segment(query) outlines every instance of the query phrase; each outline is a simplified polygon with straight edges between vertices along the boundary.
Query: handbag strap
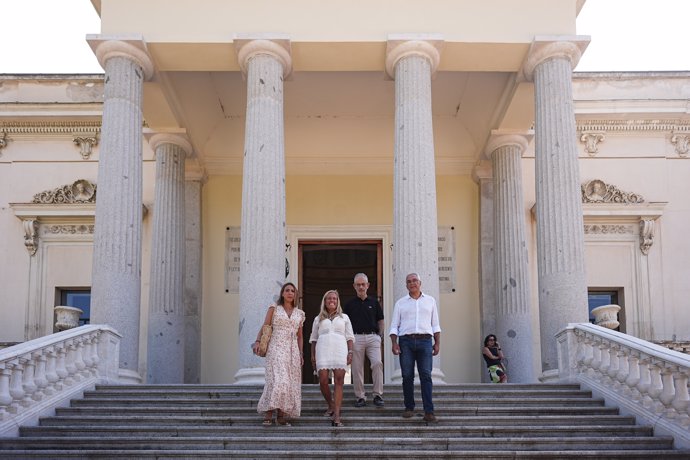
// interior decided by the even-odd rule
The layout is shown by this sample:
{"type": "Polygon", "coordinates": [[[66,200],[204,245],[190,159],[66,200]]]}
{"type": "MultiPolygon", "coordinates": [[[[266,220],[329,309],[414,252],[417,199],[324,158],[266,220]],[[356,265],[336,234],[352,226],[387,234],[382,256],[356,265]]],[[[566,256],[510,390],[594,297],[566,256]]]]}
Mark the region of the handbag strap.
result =
{"type": "Polygon", "coordinates": [[[271,325],[272,325],[273,316],[276,308],[276,304],[272,304],[268,307],[269,309],[270,316],[267,323],[264,324],[271,325]]]}

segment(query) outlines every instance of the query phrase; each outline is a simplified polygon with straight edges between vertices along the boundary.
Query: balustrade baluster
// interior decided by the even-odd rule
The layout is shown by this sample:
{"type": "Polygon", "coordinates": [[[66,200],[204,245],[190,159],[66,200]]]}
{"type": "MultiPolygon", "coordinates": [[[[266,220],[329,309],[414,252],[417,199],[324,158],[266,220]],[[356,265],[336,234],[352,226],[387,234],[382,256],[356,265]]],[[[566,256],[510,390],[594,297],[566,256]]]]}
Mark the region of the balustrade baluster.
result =
{"type": "Polygon", "coordinates": [[[609,380],[608,375],[608,371],[610,364],[610,351],[608,342],[602,341],[600,345],[601,355],[601,363],[599,367],[600,375],[600,382],[604,383],[609,380]]]}
{"type": "Polygon", "coordinates": [[[83,346],[82,357],[85,367],[82,373],[87,377],[95,376],[92,369],[93,365],[92,353],[91,351],[93,339],[91,335],[89,335],[84,337],[83,346]]]}
{"type": "Polygon", "coordinates": [[[640,379],[640,372],[639,353],[634,350],[630,350],[630,354],[628,356],[628,375],[624,382],[627,386],[627,393],[631,398],[637,402],[638,402],[642,399],[637,387],[640,379]]]}
{"type": "Polygon", "coordinates": [[[88,372],[85,371],[86,366],[83,359],[84,337],[75,338],[73,342],[74,350],[74,363],[76,368],[75,375],[75,379],[79,381],[88,376],[88,372]]]}
{"type": "Polygon", "coordinates": [[[57,346],[56,353],[57,353],[56,368],[56,372],[58,376],[58,380],[56,383],[56,388],[61,391],[65,385],[70,385],[67,381],[68,372],[66,368],[66,354],[65,343],[63,342],[57,346]]]}
{"type": "Polygon", "coordinates": [[[24,395],[23,382],[23,374],[24,366],[20,359],[18,359],[10,363],[12,371],[10,379],[10,395],[12,396],[13,400],[10,406],[10,412],[16,413],[20,405],[24,395]]]}
{"type": "Polygon", "coordinates": [[[34,402],[34,394],[38,388],[34,380],[35,364],[30,353],[20,358],[24,360],[25,365],[22,384],[24,391],[24,396],[22,400],[22,405],[28,406],[34,402]]]}
{"type": "Polygon", "coordinates": [[[616,379],[623,388],[622,389],[624,392],[628,389],[624,385],[629,373],[629,365],[628,356],[630,351],[627,347],[621,346],[618,349],[617,357],[618,359],[618,371],[615,376],[616,379]]]}
{"type": "Polygon", "coordinates": [[[647,392],[651,399],[651,404],[649,409],[659,413],[663,410],[663,403],[658,399],[663,390],[663,384],[661,376],[661,371],[660,364],[656,362],[653,358],[650,363],[650,386],[647,392]]]}
{"type": "Polygon", "coordinates": [[[609,349],[610,361],[608,369],[607,374],[609,378],[608,380],[611,386],[618,392],[620,385],[616,378],[619,370],[619,346],[613,343],[609,349]]]}
{"type": "Polygon", "coordinates": [[[664,406],[664,415],[669,418],[673,418],[676,414],[671,406],[671,402],[673,401],[675,393],[675,389],[672,372],[672,368],[670,368],[663,363],[662,364],[661,373],[663,389],[659,397],[659,399],[664,406]]]}
{"type": "Polygon", "coordinates": [[[13,398],[10,392],[10,379],[12,371],[10,367],[5,363],[0,365],[0,421],[4,418],[5,414],[9,412],[9,407],[13,400],[13,398]]]}
{"type": "Polygon", "coordinates": [[[34,393],[34,399],[39,400],[43,399],[45,395],[44,391],[48,383],[46,376],[46,358],[44,349],[40,349],[32,353],[32,358],[36,365],[35,372],[34,381],[38,389],[34,393]]]}
{"type": "Polygon", "coordinates": [[[675,394],[671,404],[678,416],[682,425],[686,427],[690,426],[690,417],[688,413],[688,409],[690,401],[690,396],[688,390],[688,375],[689,369],[676,366],[674,370],[674,380],[675,394]]]}
{"type": "Polygon", "coordinates": [[[66,350],[65,361],[65,367],[68,373],[67,377],[65,379],[66,384],[73,385],[77,379],[75,379],[76,374],[77,370],[75,363],[75,346],[73,340],[68,340],[65,345],[66,350]]]}
{"type": "Polygon", "coordinates": [[[99,346],[102,335],[101,336],[101,331],[96,331],[91,335],[92,343],[91,351],[92,353],[92,359],[93,365],[92,363],[93,375],[97,378],[99,375],[99,371],[98,367],[100,362],[100,359],[98,355],[99,351],[99,346]]]}
{"type": "Polygon", "coordinates": [[[54,394],[58,390],[57,386],[56,386],[59,380],[59,377],[56,370],[57,362],[57,353],[53,347],[48,347],[46,350],[46,377],[48,384],[45,390],[45,394],[50,395],[54,394]]]}
{"type": "Polygon", "coordinates": [[[590,335],[586,334],[584,338],[584,344],[583,342],[584,349],[583,370],[584,373],[591,377],[592,375],[592,371],[591,367],[594,356],[593,351],[592,339],[590,335]]]}

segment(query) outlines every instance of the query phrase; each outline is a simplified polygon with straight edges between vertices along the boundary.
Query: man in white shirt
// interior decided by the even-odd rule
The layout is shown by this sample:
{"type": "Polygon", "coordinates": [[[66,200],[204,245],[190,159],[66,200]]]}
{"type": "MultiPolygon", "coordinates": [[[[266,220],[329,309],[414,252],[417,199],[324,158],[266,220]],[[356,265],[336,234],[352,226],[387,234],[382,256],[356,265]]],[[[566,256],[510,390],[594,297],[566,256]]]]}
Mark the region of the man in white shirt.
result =
{"type": "Polygon", "coordinates": [[[432,397],[432,380],[433,356],[439,355],[440,347],[440,327],[436,302],[434,298],[421,292],[421,281],[417,273],[409,273],[406,278],[406,286],[408,290],[408,294],[396,302],[391,321],[390,336],[392,341],[392,350],[394,355],[399,355],[402,378],[405,410],[403,414],[403,418],[409,418],[413,416],[415,407],[414,394],[414,368],[416,363],[420,381],[424,412],[424,422],[436,422],[432,397]]]}

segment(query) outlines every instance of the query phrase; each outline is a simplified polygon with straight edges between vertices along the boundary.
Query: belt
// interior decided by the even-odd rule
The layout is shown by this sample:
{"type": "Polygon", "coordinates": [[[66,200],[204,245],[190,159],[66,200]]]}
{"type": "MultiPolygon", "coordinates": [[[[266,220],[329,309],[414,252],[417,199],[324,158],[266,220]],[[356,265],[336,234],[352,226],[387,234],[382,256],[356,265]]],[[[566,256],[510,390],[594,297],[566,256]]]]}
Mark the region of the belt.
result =
{"type": "Polygon", "coordinates": [[[407,334],[402,337],[407,337],[415,339],[428,339],[432,338],[432,335],[430,334],[407,334]]]}

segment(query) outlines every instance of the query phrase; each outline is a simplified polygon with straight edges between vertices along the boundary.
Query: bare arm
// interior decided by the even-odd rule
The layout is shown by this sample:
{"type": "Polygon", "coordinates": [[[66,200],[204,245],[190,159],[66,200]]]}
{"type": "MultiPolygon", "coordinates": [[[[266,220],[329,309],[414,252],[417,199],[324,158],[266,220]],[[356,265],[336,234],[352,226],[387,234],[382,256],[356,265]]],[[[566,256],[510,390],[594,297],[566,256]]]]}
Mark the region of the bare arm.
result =
{"type": "Polygon", "coordinates": [[[435,334],[434,332],[434,342],[432,354],[434,356],[438,355],[440,351],[440,338],[441,334],[440,332],[436,332],[435,334]]]}

